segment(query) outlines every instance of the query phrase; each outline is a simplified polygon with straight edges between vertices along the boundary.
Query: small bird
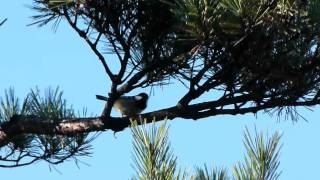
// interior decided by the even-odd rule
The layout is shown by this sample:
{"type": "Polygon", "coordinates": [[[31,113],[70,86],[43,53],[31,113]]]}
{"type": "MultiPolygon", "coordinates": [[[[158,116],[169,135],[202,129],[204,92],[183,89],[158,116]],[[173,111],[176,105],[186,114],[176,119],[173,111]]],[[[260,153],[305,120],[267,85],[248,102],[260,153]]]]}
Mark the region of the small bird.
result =
{"type": "MultiPolygon", "coordinates": [[[[113,107],[124,116],[133,116],[138,115],[147,107],[148,95],[145,93],[140,93],[140,94],[133,96],[122,96],[117,99],[114,103],[113,107]]],[[[96,95],[96,97],[97,99],[107,101],[108,99],[109,98],[100,95],[96,95]]]]}

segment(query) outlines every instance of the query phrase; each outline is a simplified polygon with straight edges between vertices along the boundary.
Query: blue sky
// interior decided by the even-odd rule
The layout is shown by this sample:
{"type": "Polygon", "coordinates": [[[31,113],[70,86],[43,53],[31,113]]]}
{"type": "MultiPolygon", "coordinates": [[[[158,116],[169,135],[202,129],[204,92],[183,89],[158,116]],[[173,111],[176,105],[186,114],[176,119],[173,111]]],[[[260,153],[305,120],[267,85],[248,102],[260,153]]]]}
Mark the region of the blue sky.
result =
{"type": "MultiPolygon", "coordinates": [[[[42,90],[51,87],[59,86],[64,92],[64,97],[77,109],[87,106],[89,113],[98,114],[102,111],[103,103],[95,99],[95,94],[105,94],[109,88],[108,80],[98,60],[90,49],[66,23],[62,22],[57,32],[52,31],[51,25],[41,28],[34,26],[25,26],[31,22],[30,16],[36,14],[26,6],[31,5],[32,0],[20,0],[18,1],[4,1],[0,7],[0,21],[7,16],[8,20],[0,29],[0,94],[3,95],[4,90],[10,87],[14,87],[18,96],[22,98],[28,93],[31,88],[37,87],[42,90]]],[[[293,179],[319,179],[318,171],[320,159],[319,131],[320,123],[319,119],[320,111],[318,105],[312,112],[301,107],[300,112],[309,122],[302,120],[294,124],[290,121],[277,121],[276,117],[271,117],[260,112],[257,118],[252,115],[226,116],[217,116],[197,121],[177,119],[169,123],[171,144],[178,158],[179,165],[189,171],[195,166],[206,164],[227,167],[231,171],[232,165],[243,159],[244,149],[242,143],[243,131],[246,126],[252,131],[256,125],[258,130],[271,133],[277,130],[283,133],[282,142],[283,146],[280,158],[281,162],[280,168],[283,172],[280,178],[282,180],[293,179]]],[[[1,179],[14,178],[35,179],[46,178],[47,180],[76,178],[78,180],[85,180],[89,178],[120,179],[129,179],[134,173],[132,167],[132,151],[130,129],[116,134],[116,139],[111,131],[105,131],[93,144],[93,156],[80,159],[90,165],[80,164],[80,170],[72,161],[56,166],[61,174],[54,170],[50,171],[48,164],[41,162],[25,167],[10,169],[0,169],[1,179]]],[[[149,106],[146,111],[150,111],[173,105],[185,90],[178,83],[161,89],[157,88],[150,99],[149,106]]],[[[141,91],[150,92],[146,89],[140,89],[132,94],[141,91]]],[[[109,56],[107,61],[112,61],[115,57],[109,56]]]]}

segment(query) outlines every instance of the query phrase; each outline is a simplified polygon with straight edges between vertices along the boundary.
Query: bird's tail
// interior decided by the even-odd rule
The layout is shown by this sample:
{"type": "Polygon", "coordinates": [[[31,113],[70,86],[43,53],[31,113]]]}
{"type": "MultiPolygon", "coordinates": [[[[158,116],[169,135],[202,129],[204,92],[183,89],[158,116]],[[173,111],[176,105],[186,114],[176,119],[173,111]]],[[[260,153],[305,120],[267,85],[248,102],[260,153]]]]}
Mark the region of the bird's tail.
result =
{"type": "Polygon", "coordinates": [[[106,101],[108,101],[109,98],[101,95],[96,95],[96,99],[106,101]]]}

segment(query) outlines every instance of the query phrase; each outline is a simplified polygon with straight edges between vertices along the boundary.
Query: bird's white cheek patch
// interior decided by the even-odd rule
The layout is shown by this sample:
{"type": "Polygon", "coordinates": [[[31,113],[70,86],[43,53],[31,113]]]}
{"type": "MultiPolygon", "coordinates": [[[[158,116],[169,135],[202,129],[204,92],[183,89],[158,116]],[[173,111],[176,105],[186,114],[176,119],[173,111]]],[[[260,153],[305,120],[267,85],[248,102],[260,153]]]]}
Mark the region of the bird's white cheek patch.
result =
{"type": "Polygon", "coordinates": [[[134,97],[136,101],[138,101],[142,99],[144,97],[140,96],[136,96],[134,97]]]}

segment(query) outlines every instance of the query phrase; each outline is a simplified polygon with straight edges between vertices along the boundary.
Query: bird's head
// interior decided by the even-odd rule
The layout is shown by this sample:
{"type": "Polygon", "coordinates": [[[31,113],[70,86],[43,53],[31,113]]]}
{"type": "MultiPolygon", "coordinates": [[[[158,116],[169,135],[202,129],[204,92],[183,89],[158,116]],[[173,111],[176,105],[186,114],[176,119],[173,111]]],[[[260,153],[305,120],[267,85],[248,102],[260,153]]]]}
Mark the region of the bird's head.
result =
{"type": "Polygon", "coordinates": [[[141,93],[135,96],[135,100],[139,101],[143,100],[141,101],[147,101],[148,99],[148,94],[144,93],[141,93]]]}

